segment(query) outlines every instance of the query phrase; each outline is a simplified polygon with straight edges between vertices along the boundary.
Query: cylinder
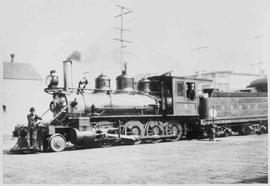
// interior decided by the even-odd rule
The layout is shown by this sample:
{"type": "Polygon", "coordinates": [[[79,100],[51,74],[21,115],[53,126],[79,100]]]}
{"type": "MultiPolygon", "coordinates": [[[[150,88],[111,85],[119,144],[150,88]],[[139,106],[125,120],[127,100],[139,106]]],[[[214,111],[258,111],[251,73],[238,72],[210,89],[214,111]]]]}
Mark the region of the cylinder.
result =
{"type": "Polygon", "coordinates": [[[79,129],[74,128],[70,130],[69,134],[71,143],[78,145],[83,145],[88,144],[94,141],[95,139],[95,133],[93,129],[91,128],[90,130],[82,131],[77,130],[79,129]]]}
{"type": "Polygon", "coordinates": [[[63,70],[64,74],[63,72],[64,76],[64,90],[69,90],[67,89],[72,88],[72,61],[70,60],[65,60],[67,61],[63,61],[63,70]]]}
{"type": "Polygon", "coordinates": [[[110,90],[110,78],[109,78],[105,75],[102,72],[102,74],[98,76],[95,80],[95,90],[96,88],[95,92],[105,92],[109,90],[110,90]]]}

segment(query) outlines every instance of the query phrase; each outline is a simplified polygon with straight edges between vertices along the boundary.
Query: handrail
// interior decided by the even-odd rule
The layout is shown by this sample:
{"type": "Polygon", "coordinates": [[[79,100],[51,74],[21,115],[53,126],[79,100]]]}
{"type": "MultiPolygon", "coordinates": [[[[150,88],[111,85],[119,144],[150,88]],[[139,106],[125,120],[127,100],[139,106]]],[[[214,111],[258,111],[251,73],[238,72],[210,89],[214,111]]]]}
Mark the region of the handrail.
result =
{"type": "Polygon", "coordinates": [[[56,119],[60,114],[62,114],[64,110],[70,106],[74,101],[71,102],[63,108],[60,112],[55,115],[53,119],[49,121],[50,123],[56,119]]]}
{"type": "MultiPolygon", "coordinates": [[[[69,90],[74,91],[82,90],[83,92],[84,90],[91,91],[100,91],[115,92],[113,93],[117,92],[130,93],[136,94],[134,93],[142,93],[141,91],[135,90],[131,91],[119,90],[111,90],[97,89],[83,88],[85,89],[81,88],[70,88],[67,90],[63,90],[65,89],[61,87],[56,87],[58,88],[47,89],[49,88],[44,89],[45,92],[50,93],[50,91],[55,92],[53,91],[58,91],[62,90],[61,94],[62,93],[66,93],[69,90]]],[[[159,91],[151,91],[148,93],[159,93],[159,91]]]]}
{"type": "Polygon", "coordinates": [[[51,109],[50,108],[46,110],[41,116],[41,118],[47,113],[49,113],[47,112],[51,109]]]}

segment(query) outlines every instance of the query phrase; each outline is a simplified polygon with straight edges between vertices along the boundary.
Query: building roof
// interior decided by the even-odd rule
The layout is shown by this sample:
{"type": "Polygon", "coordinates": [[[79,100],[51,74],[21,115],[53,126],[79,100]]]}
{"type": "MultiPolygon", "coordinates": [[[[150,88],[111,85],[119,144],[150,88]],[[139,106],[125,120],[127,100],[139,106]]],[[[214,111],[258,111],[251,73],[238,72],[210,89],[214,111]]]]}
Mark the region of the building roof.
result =
{"type": "MultiPolygon", "coordinates": [[[[240,73],[232,71],[226,70],[222,71],[217,71],[205,72],[200,74],[201,75],[203,76],[204,75],[210,75],[225,74],[236,75],[251,76],[255,76],[259,77],[261,76],[265,76],[264,74],[260,74],[244,73],[240,73]]],[[[199,74],[194,74],[196,75],[190,75],[193,76],[198,76],[199,74]]]]}
{"type": "Polygon", "coordinates": [[[28,63],[17,63],[7,62],[3,62],[3,78],[5,79],[9,79],[26,80],[37,80],[41,81],[43,79],[40,74],[36,71],[32,65],[28,63]]]}
{"type": "Polygon", "coordinates": [[[150,76],[152,77],[148,77],[148,79],[162,79],[160,80],[165,79],[169,79],[173,78],[189,81],[204,82],[210,82],[214,81],[212,79],[200,78],[193,77],[179,76],[150,76]]]}

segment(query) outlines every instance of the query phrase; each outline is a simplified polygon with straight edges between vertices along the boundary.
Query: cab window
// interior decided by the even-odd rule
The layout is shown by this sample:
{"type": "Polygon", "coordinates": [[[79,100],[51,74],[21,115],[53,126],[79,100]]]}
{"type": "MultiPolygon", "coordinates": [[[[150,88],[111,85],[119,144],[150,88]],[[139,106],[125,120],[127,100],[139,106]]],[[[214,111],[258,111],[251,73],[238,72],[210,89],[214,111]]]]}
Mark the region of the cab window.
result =
{"type": "Polygon", "coordinates": [[[182,83],[177,83],[177,96],[184,96],[184,84],[182,83]]]}

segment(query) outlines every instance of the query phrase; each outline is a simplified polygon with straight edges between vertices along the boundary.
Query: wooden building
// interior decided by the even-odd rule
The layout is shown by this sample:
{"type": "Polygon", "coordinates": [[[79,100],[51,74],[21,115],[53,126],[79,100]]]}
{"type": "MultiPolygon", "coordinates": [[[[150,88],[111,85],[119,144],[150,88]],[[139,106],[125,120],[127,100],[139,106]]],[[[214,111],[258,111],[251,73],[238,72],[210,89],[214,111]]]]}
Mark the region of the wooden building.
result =
{"type": "Polygon", "coordinates": [[[34,68],[30,63],[18,63],[14,61],[14,54],[11,54],[11,60],[4,62],[0,65],[0,82],[1,88],[0,92],[1,100],[1,113],[0,111],[2,121],[1,122],[1,129],[3,132],[3,134],[10,134],[16,124],[27,124],[26,116],[28,113],[31,106],[35,107],[39,114],[43,114],[42,113],[47,105],[43,104],[45,103],[44,99],[45,99],[43,90],[44,86],[43,78],[41,76],[34,68]]]}
{"type": "Polygon", "coordinates": [[[230,71],[211,71],[213,72],[198,73],[194,75],[188,76],[187,77],[201,78],[208,79],[212,80],[212,82],[206,83],[201,87],[204,88],[213,88],[218,89],[223,92],[233,91],[246,88],[249,84],[252,81],[261,77],[265,77],[267,75],[261,74],[241,73],[230,71]]]}

